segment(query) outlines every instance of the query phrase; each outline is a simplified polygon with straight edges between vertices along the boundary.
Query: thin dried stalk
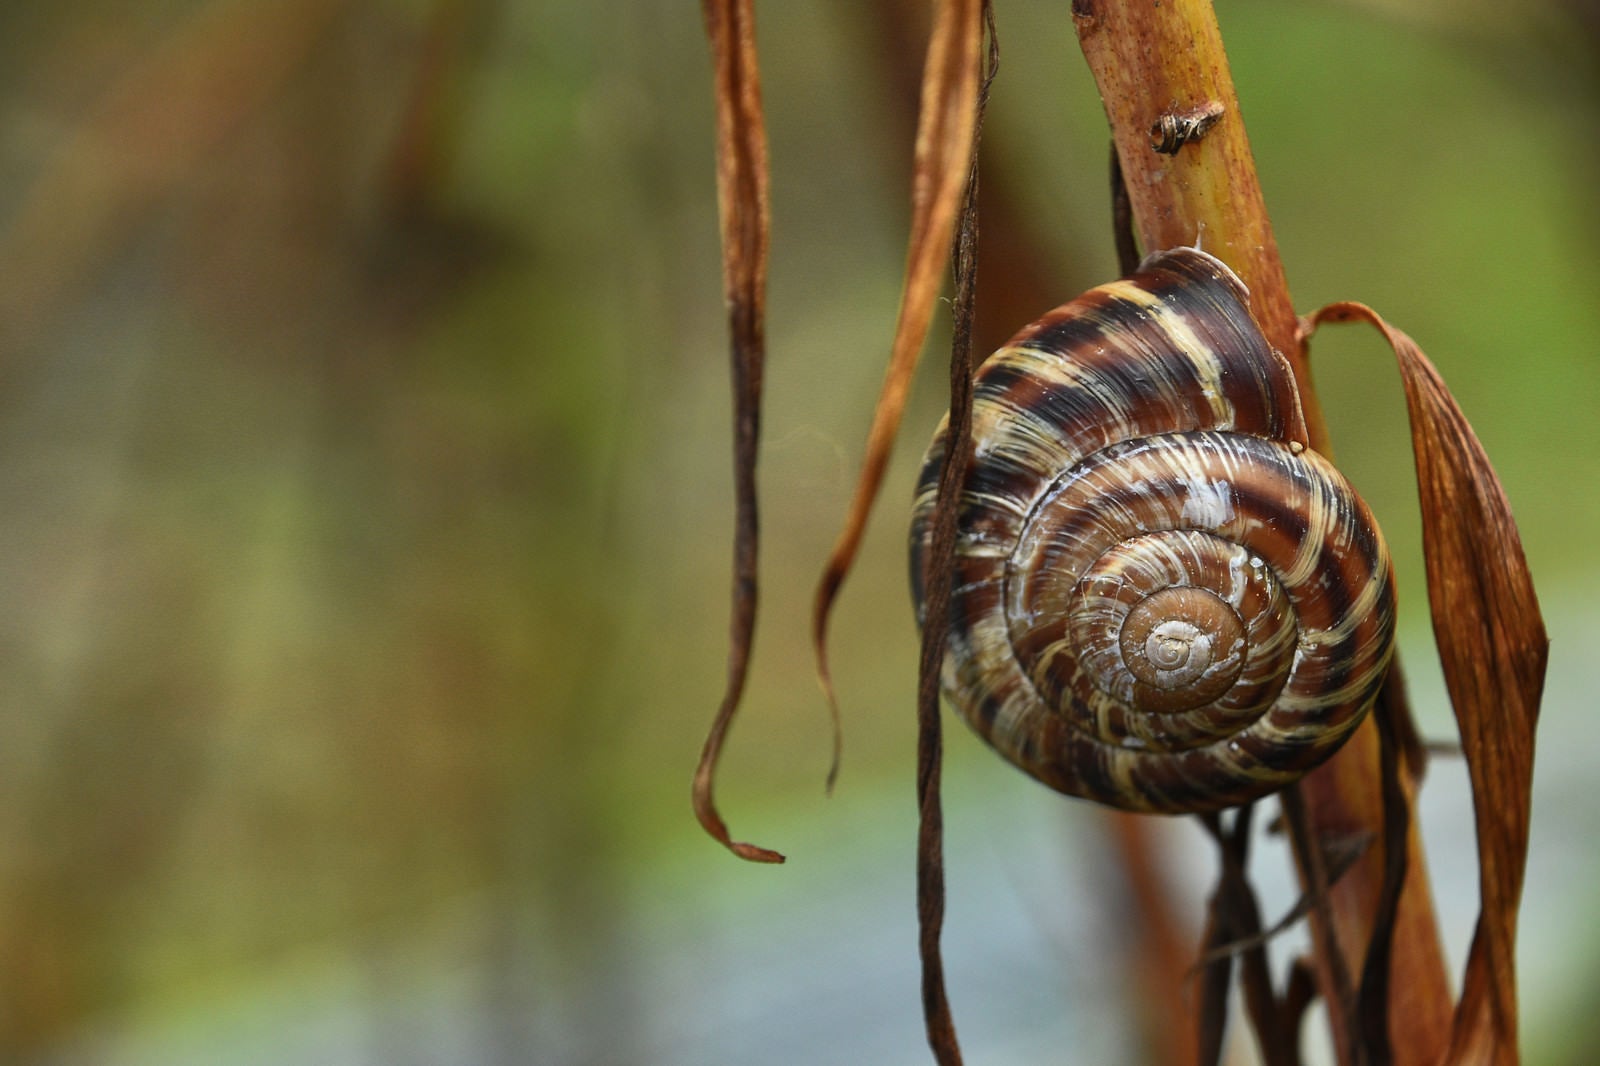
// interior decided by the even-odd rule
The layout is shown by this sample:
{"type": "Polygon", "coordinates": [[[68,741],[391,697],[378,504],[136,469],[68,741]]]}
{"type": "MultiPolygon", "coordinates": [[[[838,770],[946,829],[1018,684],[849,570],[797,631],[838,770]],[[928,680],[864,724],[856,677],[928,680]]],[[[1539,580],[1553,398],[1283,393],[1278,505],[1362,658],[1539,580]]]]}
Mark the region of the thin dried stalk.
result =
{"type": "Polygon", "coordinates": [[[919,651],[917,788],[919,823],[917,862],[917,891],[923,1010],[928,1044],[940,1066],[958,1066],[962,1062],[945,985],[940,941],[945,907],[941,798],[942,748],[940,677],[947,642],[949,606],[952,595],[959,492],[971,459],[971,418],[972,374],[970,348],[977,234],[976,217],[977,170],[971,167],[957,249],[957,308],[950,366],[950,444],[943,461],[924,586],[926,590],[925,615],[919,651]]]}
{"type": "MultiPolygon", "coordinates": [[[[1384,884],[1373,917],[1373,933],[1361,971],[1356,1007],[1362,1042],[1368,1050],[1369,1061],[1380,1066],[1391,1061],[1389,1032],[1392,983],[1391,974],[1393,932],[1406,878],[1409,858],[1405,847],[1384,847],[1384,884]]],[[[1409,835],[1412,821],[1410,799],[1406,792],[1400,764],[1403,753],[1402,736],[1404,729],[1394,701],[1380,700],[1373,713],[1380,741],[1380,774],[1383,785],[1384,841],[1403,840],[1409,835]]],[[[1398,668],[1385,678],[1385,686],[1401,684],[1398,668]]]]}
{"type": "Polygon", "coordinates": [[[1256,1032],[1261,1061],[1267,1066],[1297,1066],[1299,1060],[1292,1019],[1286,1018],[1272,984],[1258,902],[1247,875],[1253,804],[1238,809],[1231,826],[1224,828],[1220,814],[1203,815],[1200,820],[1218,846],[1221,871],[1209,905],[1205,944],[1208,949],[1199,966],[1202,990],[1197,1020],[1202,1064],[1221,1060],[1232,961],[1237,954],[1245,1006],[1256,1032]]]}
{"type": "Polygon", "coordinates": [[[960,1066],[962,1059],[946,991],[940,942],[945,904],[940,784],[942,771],[941,674],[947,643],[949,609],[953,591],[960,492],[971,460],[972,342],[978,261],[978,145],[988,93],[999,64],[990,0],[982,0],[982,16],[990,41],[986,73],[979,91],[971,136],[971,153],[952,258],[956,292],[949,369],[949,444],[943,460],[932,524],[933,532],[923,580],[925,609],[919,656],[917,792],[919,809],[918,858],[917,862],[919,951],[922,967],[922,997],[927,1041],[939,1066],[960,1066]]]}
{"type": "Polygon", "coordinates": [[[724,288],[729,317],[735,421],[736,532],[729,656],[724,696],[706,740],[693,783],[693,808],[705,831],[741,858],[766,864],[785,861],[779,852],[732,840],[713,797],[715,769],[728,730],[741,699],[747,675],[757,607],[757,552],[759,531],[756,476],[764,354],[764,310],[769,230],[768,163],[751,0],[704,0],[704,14],[714,59],[717,128],[717,184],[724,267],[724,288]]]}

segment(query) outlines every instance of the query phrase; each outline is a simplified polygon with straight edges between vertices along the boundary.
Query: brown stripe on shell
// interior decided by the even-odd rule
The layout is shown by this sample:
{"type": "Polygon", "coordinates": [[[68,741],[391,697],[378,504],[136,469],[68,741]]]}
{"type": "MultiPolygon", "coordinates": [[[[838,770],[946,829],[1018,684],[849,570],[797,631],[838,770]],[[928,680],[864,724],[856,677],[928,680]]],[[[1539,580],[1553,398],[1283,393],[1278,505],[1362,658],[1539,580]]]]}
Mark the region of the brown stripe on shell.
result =
{"type": "MultiPolygon", "coordinates": [[[[1131,809],[1176,812],[1228,807],[1279,788],[1330,754],[1361,719],[1381,683],[1392,648],[1393,592],[1383,541],[1364,506],[1330,464],[1303,448],[1299,405],[1286,365],[1267,345],[1247,310],[1245,289],[1219,261],[1189,248],[1154,256],[1135,277],[1093,290],[1025,328],[977,371],[974,405],[975,460],[961,499],[956,584],[944,678],[947,697],[1000,753],[1057,790],[1131,809]],[[1123,679],[1131,655],[1145,681],[1123,679]],[[1163,580],[1185,592],[1158,593],[1163,580]]],[[[927,456],[913,514],[911,568],[920,613],[922,561],[944,443],[942,426],[927,456]]]]}

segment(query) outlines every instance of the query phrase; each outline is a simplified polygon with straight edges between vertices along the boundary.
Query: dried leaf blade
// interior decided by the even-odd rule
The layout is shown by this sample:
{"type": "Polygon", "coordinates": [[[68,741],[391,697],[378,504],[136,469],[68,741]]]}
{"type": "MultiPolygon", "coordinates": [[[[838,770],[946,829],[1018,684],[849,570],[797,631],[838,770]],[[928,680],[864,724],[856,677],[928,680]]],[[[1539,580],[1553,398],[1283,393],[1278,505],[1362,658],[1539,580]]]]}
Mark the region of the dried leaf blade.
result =
{"type": "Polygon", "coordinates": [[[1399,361],[1411,423],[1423,522],[1423,545],[1435,635],[1472,785],[1479,854],[1481,908],[1445,1063],[1518,1062],[1515,936],[1528,844],[1535,734],[1548,650],[1548,640],[1519,536],[1506,496],[1478,439],[1435,368],[1411,338],[1360,303],[1338,303],[1322,309],[1305,321],[1308,332],[1324,322],[1367,321],[1383,333],[1399,361]]]}
{"type": "Polygon", "coordinates": [[[980,0],[942,0],[936,8],[925,67],[914,158],[911,229],[905,278],[888,367],[870,427],[861,470],[844,523],[819,580],[813,600],[812,639],[820,683],[837,724],[838,709],[827,656],[827,632],[833,604],[857,554],[873,503],[879,491],[910,389],[911,380],[933,316],[973,150],[981,41],[980,0]]]}
{"type": "Polygon", "coordinates": [[[736,521],[729,651],[724,695],[705,742],[692,784],[694,813],[707,833],[741,858],[762,863],[782,863],[785,857],[776,851],[733,840],[714,800],[715,771],[726,737],[744,692],[756,619],[759,524],[756,471],[765,349],[764,312],[770,222],[767,148],[751,0],[703,0],[705,24],[713,55],[717,137],[717,181],[725,298],[728,311],[734,411],[736,521]]]}

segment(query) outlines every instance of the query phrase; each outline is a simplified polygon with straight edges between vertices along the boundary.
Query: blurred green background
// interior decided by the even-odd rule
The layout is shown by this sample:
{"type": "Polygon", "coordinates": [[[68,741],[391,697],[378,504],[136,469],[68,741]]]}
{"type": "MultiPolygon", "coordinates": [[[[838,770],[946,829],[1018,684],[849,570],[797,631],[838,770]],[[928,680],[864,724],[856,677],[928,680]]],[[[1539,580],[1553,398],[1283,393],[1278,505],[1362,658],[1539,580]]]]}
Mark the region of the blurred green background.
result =
{"type": "MultiPolygon", "coordinates": [[[[840,789],[823,799],[829,735],[804,640],[809,589],[842,515],[889,342],[904,250],[910,148],[906,58],[871,3],[758,4],[774,171],[761,619],[749,701],[727,753],[720,797],[736,835],[789,853],[782,869],[738,864],[701,835],[688,810],[688,781],[722,684],[732,504],[707,52],[694,3],[455,0],[167,0],[137,5],[78,1],[8,6],[0,56],[0,1061],[33,1064],[922,1063],[914,938],[913,639],[902,546],[913,466],[939,413],[942,373],[924,375],[862,564],[841,599],[833,646],[848,735],[840,789]]],[[[1554,637],[1523,939],[1525,1044],[1532,1064],[1593,1062],[1600,955],[1589,773],[1600,572],[1590,555],[1600,511],[1597,39],[1588,4],[1222,2],[1219,12],[1290,279],[1302,308],[1346,297],[1371,302],[1430,351],[1495,459],[1517,513],[1554,637]]],[[[956,728],[948,733],[948,965],[957,1020],[972,1062],[1129,1061],[1138,1053],[1121,888],[1098,815],[1022,780],[956,728]]],[[[1104,121],[1062,3],[998,2],[1003,59],[983,151],[1035,235],[1046,288],[1064,298],[1112,275],[1104,121]]],[[[1375,337],[1347,330],[1319,337],[1314,359],[1342,461],[1386,525],[1403,578],[1404,646],[1428,736],[1452,735],[1429,645],[1399,380],[1375,337]]],[[[1460,763],[1437,762],[1422,810],[1452,962],[1458,970],[1477,905],[1470,811],[1460,763]]],[[[1171,822],[1169,875],[1195,923],[1214,865],[1190,826],[1171,822]]],[[[1257,863],[1270,912],[1292,901],[1285,857],[1269,845],[1257,863]]]]}

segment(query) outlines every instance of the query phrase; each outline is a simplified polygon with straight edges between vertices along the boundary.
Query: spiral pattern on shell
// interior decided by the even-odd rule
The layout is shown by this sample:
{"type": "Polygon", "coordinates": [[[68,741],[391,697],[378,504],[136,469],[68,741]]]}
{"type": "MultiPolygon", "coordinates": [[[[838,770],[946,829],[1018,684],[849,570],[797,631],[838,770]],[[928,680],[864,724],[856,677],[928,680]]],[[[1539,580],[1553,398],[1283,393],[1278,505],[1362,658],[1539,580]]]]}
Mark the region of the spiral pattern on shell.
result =
{"type": "MultiPolygon", "coordinates": [[[[1368,509],[1333,465],[1293,437],[1303,432],[1294,380],[1249,313],[1245,287],[1219,260],[1192,248],[1154,255],[1133,277],[1092,290],[1027,327],[978,369],[974,386],[972,463],[960,498],[953,595],[943,682],[946,697],[996,750],[1031,775],[1062,792],[1133,810],[1175,812],[1218,810],[1276,791],[1328,757],[1358,725],[1377,694],[1392,654],[1394,595],[1387,550],[1368,509]]],[[[924,462],[913,515],[911,571],[920,621],[922,577],[947,430],[942,425],[924,462]]]]}

